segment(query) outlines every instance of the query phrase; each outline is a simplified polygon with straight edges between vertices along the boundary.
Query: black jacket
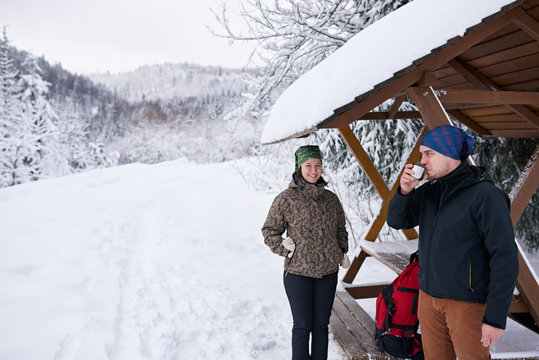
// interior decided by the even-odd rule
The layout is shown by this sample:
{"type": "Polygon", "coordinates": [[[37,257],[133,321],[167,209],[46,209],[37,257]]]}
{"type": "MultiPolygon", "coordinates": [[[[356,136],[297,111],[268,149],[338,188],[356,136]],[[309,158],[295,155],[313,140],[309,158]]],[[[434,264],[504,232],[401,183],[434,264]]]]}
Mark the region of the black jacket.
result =
{"type": "Polygon", "coordinates": [[[419,225],[419,258],[420,262],[419,279],[420,289],[432,296],[488,304],[482,321],[494,327],[505,329],[507,315],[518,273],[518,254],[511,220],[509,215],[510,203],[508,196],[493,184],[491,179],[482,167],[469,166],[467,162],[463,162],[457,169],[437,181],[425,183],[406,196],[400,195],[400,187],[389,204],[387,220],[388,225],[396,229],[408,229],[419,225]]]}

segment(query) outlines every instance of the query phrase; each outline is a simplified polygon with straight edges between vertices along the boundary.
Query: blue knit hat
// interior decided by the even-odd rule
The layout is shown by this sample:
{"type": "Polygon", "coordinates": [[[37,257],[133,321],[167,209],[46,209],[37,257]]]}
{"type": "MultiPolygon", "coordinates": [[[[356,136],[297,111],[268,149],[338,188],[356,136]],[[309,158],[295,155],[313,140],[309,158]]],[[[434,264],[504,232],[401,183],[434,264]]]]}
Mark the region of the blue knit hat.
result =
{"type": "Polygon", "coordinates": [[[425,134],[420,143],[420,144],[430,148],[444,155],[454,159],[464,161],[469,156],[476,141],[472,137],[462,130],[456,127],[448,125],[442,125],[431,130],[425,134]]]}
{"type": "Polygon", "coordinates": [[[322,155],[318,145],[306,145],[298,148],[295,153],[295,170],[298,170],[303,163],[308,160],[312,158],[318,159],[322,162],[322,155]]]}

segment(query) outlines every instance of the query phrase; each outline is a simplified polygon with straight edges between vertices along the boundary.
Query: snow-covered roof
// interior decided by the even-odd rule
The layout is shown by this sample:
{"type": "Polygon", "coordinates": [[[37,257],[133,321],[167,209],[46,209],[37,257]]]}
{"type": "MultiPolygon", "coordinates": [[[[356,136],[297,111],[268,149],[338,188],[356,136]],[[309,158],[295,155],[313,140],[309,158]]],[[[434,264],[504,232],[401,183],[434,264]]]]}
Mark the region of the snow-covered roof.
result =
{"type": "Polygon", "coordinates": [[[303,135],[315,131],[320,123],[334,115],[334,111],[348,104],[358,97],[372,90],[375,86],[392,78],[394,74],[412,65],[415,61],[424,57],[450,40],[464,35],[468,29],[481,23],[483,19],[501,12],[504,7],[521,1],[513,0],[415,0],[389,14],[354,36],[340,48],[298,79],[285,90],[273,107],[262,134],[261,141],[266,144],[279,141],[290,137],[303,135]]]}

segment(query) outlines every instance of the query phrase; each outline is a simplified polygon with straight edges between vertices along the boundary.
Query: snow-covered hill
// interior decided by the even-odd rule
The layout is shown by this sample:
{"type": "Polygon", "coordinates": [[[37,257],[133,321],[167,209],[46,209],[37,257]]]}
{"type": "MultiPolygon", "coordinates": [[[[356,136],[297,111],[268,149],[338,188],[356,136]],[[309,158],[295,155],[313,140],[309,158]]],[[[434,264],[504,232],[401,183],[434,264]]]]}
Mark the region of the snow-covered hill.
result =
{"type": "MultiPolygon", "coordinates": [[[[274,195],[251,191],[230,163],[198,165],[179,160],[155,165],[134,164],[0,189],[0,215],[2,232],[0,246],[0,359],[13,360],[60,359],[125,359],[212,359],[285,359],[290,357],[291,316],[282,284],[282,259],[271,253],[264,244],[260,230],[274,195]]],[[[342,359],[338,345],[332,341],[331,359],[342,359]]]]}
{"type": "Polygon", "coordinates": [[[168,100],[176,98],[214,96],[231,97],[238,96],[247,90],[245,79],[247,70],[231,69],[220,67],[202,66],[193,64],[181,63],[174,64],[170,63],[155,65],[146,65],[132,71],[115,74],[105,73],[89,75],[93,81],[104,85],[116,94],[132,102],[138,102],[144,100],[168,100]]]}

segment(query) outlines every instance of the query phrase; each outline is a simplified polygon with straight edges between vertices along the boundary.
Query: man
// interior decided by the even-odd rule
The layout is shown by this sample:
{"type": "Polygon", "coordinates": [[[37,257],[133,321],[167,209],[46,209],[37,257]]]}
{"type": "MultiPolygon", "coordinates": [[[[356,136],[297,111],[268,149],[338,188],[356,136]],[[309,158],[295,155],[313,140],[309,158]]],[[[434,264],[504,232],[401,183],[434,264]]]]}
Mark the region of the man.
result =
{"type": "Polygon", "coordinates": [[[470,166],[466,161],[476,140],[463,131],[453,126],[445,125],[431,129],[420,142],[421,164],[425,169],[423,178],[429,181],[418,187],[420,180],[413,177],[413,164],[407,164],[400,180],[400,187],[389,204],[387,224],[396,229],[408,229],[419,225],[419,282],[420,290],[418,311],[425,357],[434,360],[475,359],[490,359],[489,346],[497,342],[504,332],[506,319],[518,272],[518,256],[512,224],[509,214],[510,202],[508,196],[493,184],[491,178],[482,167],[470,166]]]}

